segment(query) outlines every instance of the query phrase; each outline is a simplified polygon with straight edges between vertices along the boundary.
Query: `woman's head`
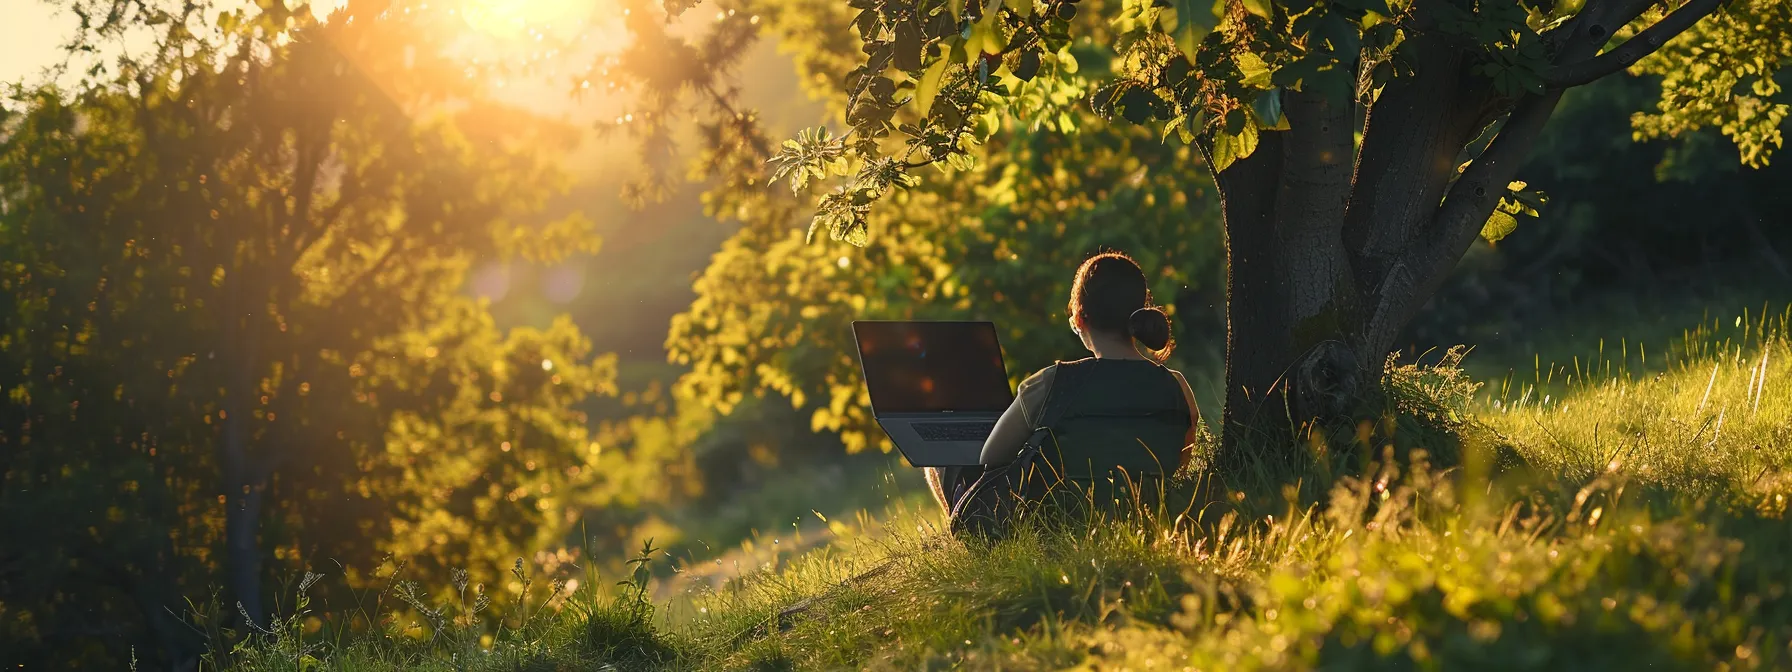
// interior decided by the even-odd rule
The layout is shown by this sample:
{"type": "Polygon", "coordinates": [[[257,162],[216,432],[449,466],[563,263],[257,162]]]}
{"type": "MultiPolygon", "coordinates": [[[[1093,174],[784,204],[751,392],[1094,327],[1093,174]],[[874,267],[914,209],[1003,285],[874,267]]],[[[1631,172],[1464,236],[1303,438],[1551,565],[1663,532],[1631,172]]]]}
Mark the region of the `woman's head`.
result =
{"type": "Polygon", "coordinates": [[[1167,315],[1153,304],[1144,273],[1131,258],[1121,252],[1107,252],[1090,258],[1079,267],[1072,287],[1069,308],[1072,325],[1085,332],[1086,338],[1098,334],[1114,338],[1135,339],[1160,359],[1168,356],[1174,345],[1167,315]]]}

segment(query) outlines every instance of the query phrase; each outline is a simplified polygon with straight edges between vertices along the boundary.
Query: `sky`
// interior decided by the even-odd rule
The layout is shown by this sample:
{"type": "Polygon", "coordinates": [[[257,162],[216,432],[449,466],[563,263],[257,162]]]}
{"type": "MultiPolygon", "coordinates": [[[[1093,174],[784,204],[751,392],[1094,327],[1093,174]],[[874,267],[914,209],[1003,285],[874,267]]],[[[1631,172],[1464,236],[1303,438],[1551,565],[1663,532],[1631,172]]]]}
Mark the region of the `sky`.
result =
{"type": "MultiPolygon", "coordinates": [[[[618,44],[623,37],[619,10],[613,0],[440,0],[436,10],[446,9],[461,18],[474,49],[484,52],[496,49],[528,50],[535,30],[582,38],[586,44],[618,44]]],[[[63,57],[59,47],[73,34],[77,18],[58,7],[67,0],[0,0],[0,81],[12,82],[36,76],[63,57]]],[[[321,19],[347,0],[308,0],[312,13],[321,19]]],[[[215,8],[222,10],[251,3],[247,0],[214,0],[215,8]]],[[[288,0],[288,6],[295,6],[299,0],[288,0]]]]}
{"type": "Polygon", "coordinates": [[[0,81],[12,82],[34,74],[55,62],[59,55],[57,47],[68,34],[67,26],[72,25],[72,16],[55,16],[55,9],[38,0],[0,0],[0,81]]]}

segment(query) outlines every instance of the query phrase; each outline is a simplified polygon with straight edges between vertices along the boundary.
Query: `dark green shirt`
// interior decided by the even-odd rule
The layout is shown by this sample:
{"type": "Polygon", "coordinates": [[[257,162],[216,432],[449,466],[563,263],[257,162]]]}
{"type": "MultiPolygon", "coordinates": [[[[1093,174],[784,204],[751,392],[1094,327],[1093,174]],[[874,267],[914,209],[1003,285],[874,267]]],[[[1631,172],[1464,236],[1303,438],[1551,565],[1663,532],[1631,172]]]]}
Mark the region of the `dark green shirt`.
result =
{"type": "MultiPolygon", "coordinates": [[[[1020,384],[1015,400],[1000,418],[982,450],[980,462],[987,465],[1005,464],[1013,460],[1039,425],[1045,404],[1053,389],[1059,365],[1054,364],[1030,376],[1020,384]]],[[[1094,362],[1112,371],[1118,368],[1127,373],[1149,377],[1158,372],[1174,377],[1174,386],[1180,388],[1189,417],[1181,448],[1174,460],[1175,464],[1163,464],[1163,470],[1173,472],[1186,462],[1188,445],[1192,444],[1198,432],[1199,416],[1191,390],[1181,373],[1143,360],[1111,359],[1094,362]],[[1129,370],[1128,367],[1151,367],[1150,372],[1129,370]]],[[[1080,398],[1072,399],[1069,413],[1074,414],[1079,407],[1086,408],[1100,405],[1094,397],[1128,392],[1132,390],[1101,390],[1101,382],[1085,380],[1085,389],[1064,391],[1080,398]]],[[[1174,401],[1148,397],[1138,402],[1141,406],[1158,407],[1174,401]]],[[[1087,365],[1091,360],[1083,360],[1077,365],[1087,365]]]]}

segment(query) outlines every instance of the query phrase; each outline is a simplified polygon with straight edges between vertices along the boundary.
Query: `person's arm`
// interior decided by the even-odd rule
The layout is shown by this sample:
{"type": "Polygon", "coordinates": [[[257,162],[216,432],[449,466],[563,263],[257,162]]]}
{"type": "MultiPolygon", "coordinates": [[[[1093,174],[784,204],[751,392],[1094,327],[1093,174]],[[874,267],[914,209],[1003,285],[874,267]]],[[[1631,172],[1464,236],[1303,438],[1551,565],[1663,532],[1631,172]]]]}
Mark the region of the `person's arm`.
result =
{"type": "Polygon", "coordinates": [[[988,466],[1004,465],[1014,461],[1033,431],[1030,415],[1037,406],[1035,399],[1040,390],[1048,388],[1053,369],[1048,368],[1028,378],[1019,385],[1015,399],[1000,417],[982,449],[978,463],[988,466]]]}
{"type": "Polygon", "coordinates": [[[1199,429],[1201,418],[1196,400],[1191,387],[1182,373],[1178,371],[1171,370],[1180,385],[1189,409],[1191,422],[1190,426],[1185,435],[1185,445],[1181,451],[1179,471],[1190,463],[1193,455],[1193,450],[1200,434],[1199,429]]]}

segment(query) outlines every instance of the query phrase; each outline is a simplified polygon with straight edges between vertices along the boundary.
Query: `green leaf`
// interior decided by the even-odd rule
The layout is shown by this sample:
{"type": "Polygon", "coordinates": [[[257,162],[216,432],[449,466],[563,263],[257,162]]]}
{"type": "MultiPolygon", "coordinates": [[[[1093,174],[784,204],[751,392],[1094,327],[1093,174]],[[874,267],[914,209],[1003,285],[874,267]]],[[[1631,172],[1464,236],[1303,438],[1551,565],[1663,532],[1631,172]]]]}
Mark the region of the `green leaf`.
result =
{"type": "Polygon", "coordinates": [[[1266,62],[1259,55],[1249,52],[1241,52],[1234,58],[1242,76],[1241,83],[1247,86],[1258,88],[1269,88],[1271,84],[1271,71],[1266,62]]]}
{"type": "Polygon", "coordinates": [[[975,50],[979,52],[993,54],[1001,52],[1005,42],[1002,37],[1001,25],[996,12],[988,11],[981,20],[972,25],[970,36],[966,37],[967,50],[975,50]]]}
{"type": "Polygon", "coordinates": [[[913,71],[921,68],[923,43],[920,28],[914,21],[904,21],[895,27],[895,41],[894,64],[897,69],[905,71],[913,71]]]}
{"type": "Polygon", "coordinates": [[[1358,10],[1376,13],[1384,17],[1393,17],[1394,13],[1386,0],[1349,0],[1336,2],[1336,4],[1358,10]]]}
{"type": "Polygon", "coordinates": [[[867,8],[861,11],[854,20],[854,24],[857,28],[863,40],[869,41],[877,39],[877,30],[879,18],[876,10],[867,8]]]}
{"type": "Polygon", "coordinates": [[[1275,70],[1271,77],[1271,82],[1274,86],[1304,90],[1303,82],[1317,74],[1320,66],[1320,57],[1314,56],[1310,56],[1285,64],[1275,70]]]}
{"type": "Polygon", "coordinates": [[[1201,0],[1171,0],[1171,5],[1163,10],[1162,17],[1171,25],[1159,26],[1171,35],[1179,49],[1192,60],[1195,56],[1201,39],[1215,28],[1217,24],[1216,18],[1219,14],[1210,7],[1201,7],[1201,0]]]}
{"type": "Polygon", "coordinates": [[[1534,212],[1544,207],[1548,201],[1547,195],[1542,192],[1534,190],[1528,190],[1526,191],[1515,191],[1510,194],[1510,197],[1528,208],[1535,217],[1534,212]]]}
{"type": "Polygon", "coordinates": [[[1216,173],[1224,172],[1237,159],[1235,145],[1235,136],[1219,133],[1214,136],[1211,159],[1213,164],[1211,169],[1216,173]]]}
{"type": "Polygon", "coordinates": [[[1190,62],[1185,58],[1173,58],[1165,67],[1163,73],[1165,83],[1172,88],[1180,86],[1186,80],[1192,69],[1190,62]]]}
{"type": "Polygon", "coordinates": [[[1333,53],[1343,60],[1352,60],[1357,54],[1361,46],[1361,35],[1359,26],[1347,21],[1339,13],[1328,13],[1322,21],[1319,29],[1320,37],[1328,43],[1333,53]]]}
{"type": "Polygon", "coordinates": [[[1281,89],[1276,88],[1260,93],[1253,103],[1253,111],[1262,128],[1269,130],[1288,130],[1289,126],[1282,108],[1281,89]]]}
{"type": "Polygon", "coordinates": [[[1517,226],[1517,220],[1512,214],[1495,210],[1484,225],[1480,235],[1490,243],[1496,243],[1516,230],[1517,226]]]}
{"type": "Polygon", "coordinates": [[[1214,173],[1222,172],[1238,160],[1249,157],[1257,147],[1259,139],[1258,131],[1254,125],[1246,124],[1243,130],[1236,134],[1222,132],[1215,135],[1212,153],[1214,173]]]}
{"type": "Polygon", "coordinates": [[[1120,98],[1119,105],[1125,118],[1130,122],[1136,124],[1143,124],[1151,117],[1156,96],[1142,87],[1131,87],[1120,98]]]}
{"type": "Polygon", "coordinates": [[[1123,93],[1133,84],[1127,80],[1112,80],[1098,87],[1090,97],[1091,109],[1104,119],[1111,119],[1114,112],[1114,108],[1123,93]]]}
{"type": "Polygon", "coordinates": [[[1242,0],[1242,4],[1247,11],[1260,17],[1266,19],[1271,17],[1268,0],[1242,0]]]}
{"type": "Polygon", "coordinates": [[[865,247],[868,242],[868,223],[861,217],[857,217],[843,223],[843,225],[837,226],[829,233],[834,240],[845,242],[855,247],[865,247]]]}
{"type": "Polygon", "coordinates": [[[1207,120],[1207,115],[1205,111],[1197,111],[1193,117],[1184,121],[1178,128],[1178,134],[1184,144],[1193,144],[1206,124],[1207,120]]]}
{"type": "Polygon", "coordinates": [[[1077,60],[1067,47],[1056,54],[1057,62],[1059,71],[1065,74],[1076,74],[1079,70],[1080,66],[1077,60]]]}
{"type": "Polygon", "coordinates": [[[1237,135],[1242,133],[1244,128],[1248,126],[1249,118],[1243,109],[1233,109],[1226,114],[1224,121],[1224,133],[1231,135],[1237,135]]]}
{"type": "Polygon", "coordinates": [[[1028,49],[1021,54],[1013,73],[1018,78],[1023,81],[1031,81],[1036,75],[1041,63],[1041,53],[1036,49],[1028,49]]]}
{"type": "Polygon", "coordinates": [[[929,66],[918,81],[914,97],[920,113],[924,115],[930,114],[931,107],[938,92],[944,74],[950,63],[949,59],[942,57],[929,66]]]}

